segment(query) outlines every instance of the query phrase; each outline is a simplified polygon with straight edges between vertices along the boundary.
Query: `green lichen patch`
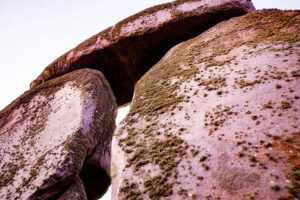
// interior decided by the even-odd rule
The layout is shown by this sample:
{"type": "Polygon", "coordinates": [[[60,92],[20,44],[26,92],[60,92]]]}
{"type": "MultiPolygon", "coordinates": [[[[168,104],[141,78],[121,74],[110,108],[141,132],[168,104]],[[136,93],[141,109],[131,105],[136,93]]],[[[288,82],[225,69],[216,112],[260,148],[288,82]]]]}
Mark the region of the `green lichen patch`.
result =
{"type": "Polygon", "coordinates": [[[217,77],[213,77],[209,78],[206,80],[200,81],[200,83],[198,83],[198,86],[205,86],[205,90],[211,91],[212,90],[216,90],[227,86],[226,83],[226,78],[224,77],[219,76],[217,77]]]}
{"type": "Polygon", "coordinates": [[[126,180],[125,185],[125,186],[120,189],[120,193],[125,195],[124,196],[123,200],[124,199],[133,200],[142,200],[141,195],[142,194],[139,189],[137,184],[135,183],[128,184],[130,183],[126,180]]]}
{"type": "Polygon", "coordinates": [[[168,58],[168,62],[161,62],[157,65],[149,70],[149,72],[145,74],[137,84],[135,90],[135,94],[136,98],[133,100],[129,115],[133,116],[137,112],[141,118],[146,115],[153,116],[164,113],[170,110],[175,108],[178,104],[184,100],[183,95],[178,93],[181,84],[188,79],[192,77],[196,78],[196,74],[198,69],[192,62],[193,58],[189,55],[185,56],[190,57],[190,61],[188,65],[184,69],[179,65],[180,61],[179,55],[172,55],[172,57],[168,58]],[[172,84],[172,80],[176,80],[176,82],[172,84]]]}
{"type": "Polygon", "coordinates": [[[283,101],[281,103],[281,109],[287,109],[291,108],[291,104],[289,102],[283,101]]]}
{"type": "Polygon", "coordinates": [[[238,88],[250,87],[251,85],[251,87],[255,85],[256,84],[260,83],[260,80],[248,81],[241,79],[243,80],[238,81],[237,79],[235,83],[240,87],[238,88]]]}
{"type": "MultiPolygon", "coordinates": [[[[136,143],[131,142],[131,137],[124,138],[121,142],[127,142],[126,148],[124,145],[124,149],[128,149],[128,144],[131,148],[135,149],[132,155],[127,162],[126,168],[132,167],[137,174],[144,166],[148,165],[157,166],[161,171],[159,176],[147,176],[144,183],[144,191],[148,194],[151,199],[159,199],[163,197],[169,196],[173,192],[172,188],[174,183],[171,180],[173,176],[173,179],[176,175],[176,169],[182,158],[185,154],[188,147],[186,143],[181,139],[171,134],[166,134],[163,139],[157,139],[153,136],[148,136],[148,141],[140,141],[136,143]],[[152,187],[155,185],[157,187],[152,187]]],[[[121,193],[123,193],[124,199],[131,198],[136,198],[139,196],[136,187],[132,188],[128,188],[128,185],[126,185],[121,188],[121,193]]],[[[129,181],[129,185],[136,184],[129,181]]],[[[128,134],[132,135],[132,132],[128,134]]]]}
{"type": "Polygon", "coordinates": [[[274,44],[285,42],[287,42],[291,44],[295,44],[299,41],[300,37],[296,32],[299,27],[299,11],[289,11],[289,13],[274,9],[272,10],[263,10],[259,12],[251,13],[245,17],[249,23],[254,25],[255,29],[259,30],[259,32],[256,36],[255,40],[258,40],[262,42],[266,38],[274,44]],[[295,32],[295,35],[290,35],[295,32]]]}
{"type": "Polygon", "coordinates": [[[239,113],[232,111],[234,110],[234,106],[224,106],[219,104],[215,107],[211,109],[211,113],[210,111],[206,111],[204,118],[204,123],[206,127],[210,127],[210,132],[216,131],[217,130],[223,126],[226,120],[230,119],[232,117],[237,115],[239,113]]]}
{"type": "Polygon", "coordinates": [[[263,109],[272,109],[273,107],[273,105],[271,101],[268,101],[267,103],[263,105],[263,109]]]}
{"type": "Polygon", "coordinates": [[[153,177],[146,179],[144,183],[145,191],[149,193],[149,195],[150,199],[157,200],[163,198],[161,197],[166,197],[172,194],[173,193],[172,188],[172,184],[169,183],[166,177],[162,176],[155,176],[157,177],[153,177]],[[155,185],[157,187],[152,187],[155,185]]]}

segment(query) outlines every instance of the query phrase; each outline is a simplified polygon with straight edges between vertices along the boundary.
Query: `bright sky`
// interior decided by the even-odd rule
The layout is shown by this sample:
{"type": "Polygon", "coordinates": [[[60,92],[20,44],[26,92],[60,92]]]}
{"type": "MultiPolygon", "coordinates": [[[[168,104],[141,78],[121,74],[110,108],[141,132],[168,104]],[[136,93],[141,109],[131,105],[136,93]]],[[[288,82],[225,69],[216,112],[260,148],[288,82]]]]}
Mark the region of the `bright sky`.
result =
{"type": "MultiPolygon", "coordinates": [[[[25,91],[29,89],[29,84],[33,80],[42,72],[45,67],[58,57],[78,44],[88,38],[104,29],[133,14],[154,5],[169,2],[168,0],[129,0],[125,1],[121,0],[86,0],[88,1],[77,0],[0,0],[0,95],[0,110],[2,109],[25,91]]],[[[293,9],[300,9],[300,0],[251,0],[257,9],[266,8],[293,9]]],[[[101,199],[107,200],[111,198],[107,195],[101,199]]]]}

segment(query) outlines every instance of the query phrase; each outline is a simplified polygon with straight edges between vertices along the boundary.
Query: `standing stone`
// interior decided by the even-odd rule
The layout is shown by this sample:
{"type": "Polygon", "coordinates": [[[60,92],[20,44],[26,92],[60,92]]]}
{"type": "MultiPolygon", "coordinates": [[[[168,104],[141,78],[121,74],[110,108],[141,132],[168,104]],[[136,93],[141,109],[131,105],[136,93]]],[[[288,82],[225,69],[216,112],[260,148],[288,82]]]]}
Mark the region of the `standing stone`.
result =
{"type": "Polygon", "coordinates": [[[173,48],[151,69],[137,83],[129,114],[118,127],[112,141],[112,199],[127,200],[168,199],[300,199],[300,92],[300,11],[262,10],[220,23],[194,39],[181,43],[173,48]]]}
{"type": "Polygon", "coordinates": [[[88,69],[82,69],[70,73],[42,84],[26,92],[0,112],[0,199],[95,199],[101,196],[107,189],[110,183],[110,151],[112,134],[115,128],[116,104],[114,96],[107,81],[100,71],[88,69]],[[97,191],[92,191],[85,183],[94,177],[99,177],[98,182],[94,182],[94,187],[97,191]],[[92,171],[82,170],[86,168],[92,168],[92,171]]]}
{"type": "Polygon", "coordinates": [[[146,72],[173,46],[183,41],[196,36],[218,23],[233,17],[239,16],[255,10],[251,1],[247,0],[178,0],[170,3],[154,6],[127,18],[88,39],[58,58],[45,68],[41,75],[31,83],[31,88],[43,82],[77,69],[82,68],[89,68],[101,70],[109,82],[117,100],[118,106],[131,102],[134,86],[141,76],[146,72]]]}

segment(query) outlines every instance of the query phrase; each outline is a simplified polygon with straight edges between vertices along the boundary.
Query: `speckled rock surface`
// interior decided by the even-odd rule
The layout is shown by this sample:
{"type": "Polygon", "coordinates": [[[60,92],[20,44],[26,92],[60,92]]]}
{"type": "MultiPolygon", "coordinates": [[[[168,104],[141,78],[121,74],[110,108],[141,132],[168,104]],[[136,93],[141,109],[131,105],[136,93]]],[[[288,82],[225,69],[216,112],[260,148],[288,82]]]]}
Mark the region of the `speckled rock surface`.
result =
{"type": "Polygon", "coordinates": [[[113,138],[112,147],[112,199],[140,200],[153,199],[224,199],[228,200],[253,199],[300,199],[299,177],[300,171],[300,65],[300,11],[263,10],[255,12],[220,23],[197,37],[174,47],[152,68],[137,83],[133,100],[129,114],[119,125],[113,138]]]}
{"type": "Polygon", "coordinates": [[[108,83],[101,72],[90,69],[81,69],[51,80],[36,87],[25,93],[0,112],[0,199],[57,199],[62,194],[62,199],[94,199],[102,195],[110,184],[110,156],[111,138],[115,127],[116,107],[115,99],[108,83]],[[94,176],[99,178],[95,186],[97,192],[82,187],[94,176]],[[92,171],[84,170],[91,167],[92,171]],[[103,185],[100,189],[97,185],[103,185]]]}
{"type": "Polygon", "coordinates": [[[180,0],[152,7],[127,18],[113,26],[108,28],[80,44],[57,59],[47,67],[39,77],[31,83],[31,88],[45,81],[80,68],[91,68],[101,70],[109,82],[116,97],[118,105],[122,105],[131,101],[132,96],[135,83],[139,80],[142,75],[147,71],[172,47],[178,43],[196,36],[221,21],[250,12],[255,10],[250,0],[180,0]]]}

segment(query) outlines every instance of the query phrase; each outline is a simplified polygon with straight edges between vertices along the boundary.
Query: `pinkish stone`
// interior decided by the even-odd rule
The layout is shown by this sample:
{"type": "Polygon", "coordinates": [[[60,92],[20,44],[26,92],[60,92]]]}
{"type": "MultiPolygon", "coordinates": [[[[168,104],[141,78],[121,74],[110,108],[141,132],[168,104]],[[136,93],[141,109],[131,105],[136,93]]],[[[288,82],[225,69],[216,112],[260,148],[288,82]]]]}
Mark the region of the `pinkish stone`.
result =
{"type": "Polygon", "coordinates": [[[252,199],[300,199],[299,177],[300,171],[300,59],[300,11],[263,10],[255,12],[220,23],[195,38],[177,45],[173,48],[153,67],[137,83],[129,114],[118,127],[114,135],[112,145],[112,199],[140,200],[153,199],[223,199],[227,200],[252,199]]]}
{"type": "Polygon", "coordinates": [[[73,200],[79,197],[93,199],[100,197],[107,189],[110,183],[110,143],[115,126],[116,104],[114,96],[107,81],[101,72],[89,69],[81,69],[51,80],[27,91],[21,96],[0,112],[0,199],[57,199],[61,194],[69,197],[73,195],[73,200]],[[93,182],[96,191],[91,190],[91,183],[85,184],[94,177],[98,177],[97,182],[93,182]],[[94,170],[87,172],[86,168],[94,170]]]}

